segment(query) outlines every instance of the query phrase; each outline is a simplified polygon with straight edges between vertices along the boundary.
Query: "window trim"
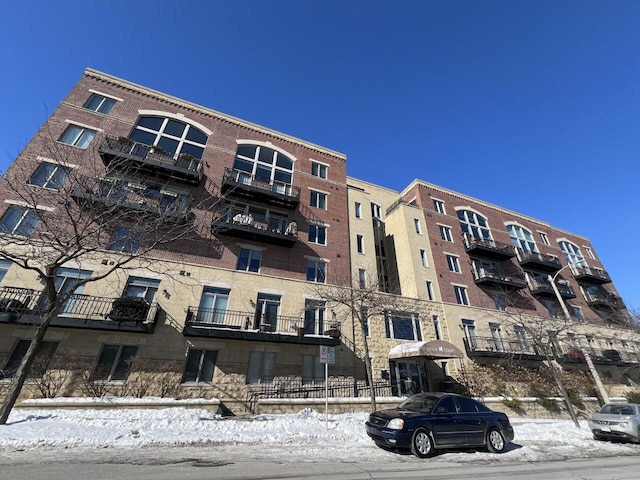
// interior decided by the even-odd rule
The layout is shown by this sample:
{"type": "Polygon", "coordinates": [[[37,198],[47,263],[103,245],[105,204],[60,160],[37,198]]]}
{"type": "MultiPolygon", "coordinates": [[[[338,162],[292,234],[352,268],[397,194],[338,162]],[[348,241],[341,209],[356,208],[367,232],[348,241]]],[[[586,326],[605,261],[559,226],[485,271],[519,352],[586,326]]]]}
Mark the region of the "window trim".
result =
{"type": "Polygon", "coordinates": [[[325,180],[329,179],[328,178],[328,172],[330,165],[326,163],[311,159],[310,158],[311,166],[311,176],[325,180]],[[322,167],[324,167],[324,176],[323,176],[319,174],[315,175],[313,172],[315,166],[318,166],[318,174],[322,171],[322,167]]]}
{"type": "Polygon", "coordinates": [[[444,215],[446,215],[446,210],[445,203],[444,201],[434,197],[431,197],[431,198],[433,202],[433,207],[435,212],[444,215]]]}
{"type": "Polygon", "coordinates": [[[454,290],[454,294],[456,298],[456,303],[459,305],[469,306],[470,305],[468,293],[468,288],[466,285],[452,284],[454,290]],[[458,291],[462,294],[459,298],[458,291]],[[461,303],[460,300],[465,300],[461,303]]]}
{"type": "Polygon", "coordinates": [[[447,225],[437,223],[440,236],[441,240],[450,243],[454,243],[452,232],[452,227],[451,227],[447,225]],[[443,231],[446,232],[446,235],[443,235],[443,231]],[[449,237],[447,238],[444,237],[449,237]]]}
{"type": "Polygon", "coordinates": [[[444,252],[448,267],[448,270],[453,273],[461,274],[460,256],[455,254],[444,252]],[[454,269],[451,268],[454,267],[454,269]]]}
{"type": "Polygon", "coordinates": [[[319,210],[326,211],[328,210],[328,200],[330,193],[326,192],[309,187],[310,195],[310,204],[309,202],[311,208],[315,208],[319,210]],[[320,204],[319,199],[324,195],[324,208],[317,205],[313,205],[314,193],[316,200],[316,204],[320,204]]]}

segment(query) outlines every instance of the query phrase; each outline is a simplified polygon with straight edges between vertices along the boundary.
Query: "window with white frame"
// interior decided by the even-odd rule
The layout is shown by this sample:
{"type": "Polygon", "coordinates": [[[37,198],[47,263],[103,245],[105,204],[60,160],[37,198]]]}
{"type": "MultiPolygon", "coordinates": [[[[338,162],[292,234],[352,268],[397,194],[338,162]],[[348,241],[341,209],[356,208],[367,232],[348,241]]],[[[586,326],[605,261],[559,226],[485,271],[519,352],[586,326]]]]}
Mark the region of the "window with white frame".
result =
{"type": "Polygon", "coordinates": [[[250,184],[254,181],[273,186],[275,192],[288,195],[292,193],[292,179],[294,168],[294,163],[293,158],[275,149],[263,145],[249,144],[247,143],[238,145],[233,168],[234,173],[238,182],[246,184],[250,184]]]}
{"type": "Polygon", "coordinates": [[[562,251],[568,263],[574,266],[579,267],[586,267],[587,265],[581,252],[578,246],[570,242],[562,239],[559,243],[562,251]]]}
{"type": "Polygon", "coordinates": [[[261,261],[262,255],[262,251],[248,248],[241,248],[238,257],[236,268],[236,270],[246,271],[251,272],[259,272],[261,261]]]}
{"type": "Polygon", "coordinates": [[[359,269],[358,274],[359,285],[360,289],[362,289],[366,288],[366,270],[364,269],[359,269]]]}
{"type": "Polygon", "coordinates": [[[542,243],[546,245],[550,245],[547,234],[543,232],[538,232],[540,236],[542,243]]]}
{"type": "Polygon", "coordinates": [[[139,248],[142,236],[142,231],[133,228],[122,226],[120,226],[115,229],[110,243],[107,247],[108,250],[132,254],[136,253],[139,248]]]}
{"type": "Polygon", "coordinates": [[[375,219],[380,219],[382,218],[381,207],[380,205],[373,203],[371,203],[371,209],[372,217],[375,219]]]}
{"type": "Polygon", "coordinates": [[[97,132],[96,130],[81,126],[72,124],[70,124],[65,130],[59,140],[61,143],[83,149],[86,149],[95,136],[97,132]]]}
{"type": "Polygon", "coordinates": [[[112,98],[96,93],[92,93],[92,94],[84,105],[84,108],[99,113],[105,114],[109,114],[116,102],[116,100],[112,98]]]}
{"type": "Polygon", "coordinates": [[[422,249],[420,249],[420,257],[421,263],[423,267],[428,267],[428,262],[427,257],[426,250],[422,249]]]}
{"type": "Polygon", "coordinates": [[[145,300],[147,304],[153,303],[160,284],[160,280],[156,279],[133,276],[129,276],[122,296],[125,297],[141,298],[145,300]]]}
{"type": "Polygon", "coordinates": [[[572,305],[568,305],[568,308],[572,316],[573,316],[577,319],[579,323],[584,323],[585,321],[582,311],[582,309],[580,306],[572,305]]]}
{"type": "Polygon", "coordinates": [[[435,199],[433,199],[433,203],[435,212],[442,214],[446,214],[445,207],[445,205],[443,201],[435,199]]]}
{"type": "Polygon", "coordinates": [[[179,154],[189,155],[194,158],[198,159],[202,158],[208,135],[196,127],[185,122],[170,118],[159,116],[140,116],[134,128],[130,134],[130,139],[136,142],[154,147],[154,152],[158,154],[164,154],[168,156],[173,156],[179,154]]]}
{"type": "Polygon", "coordinates": [[[273,380],[275,372],[275,362],[276,356],[275,352],[251,351],[249,355],[247,378],[246,383],[251,384],[267,383],[273,380]]]}
{"type": "Polygon", "coordinates": [[[323,210],[327,210],[327,194],[319,191],[311,190],[310,193],[310,206],[316,208],[323,210]]]}
{"type": "Polygon", "coordinates": [[[434,329],[436,340],[442,340],[443,338],[441,324],[438,315],[432,315],[432,318],[434,329]]]}
{"type": "Polygon", "coordinates": [[[420,221],[419,219],[414,219],[414,224],[415,230],[418,235],[422,235],[422,231],[420,221]]]}
{"type": "Polygon", "coordinates": [[[525,351],[529,349],[529,344],[526,333],[524,327],[518,325],[514,325],[514,331],[516,340],[520,348],[525,351]]]}
{"type": "Polygon", "coordinates": [[[28,184],[31,185],[58,191],[64,183],[69,173],[70,169],[58,164],[43,161],[29,179],[28,184]]]}
{"type": "Polygon", "coordinates": [[[355,217],[359,219],[362,218],[362,208],[361,203],[357,202],[356,201],[354,206],[355,212],[355,217]]]}
{"type": "Polygon", "coordinates": [[[595,259],[595,256],[591,248],[587,246],[584,247],[584,248],[587,255],[590,259],[595,259]]]}
{"type": "Polygon", "coordinates": [[[196,317],[196,321],[200,323],[217,324],[224,324],[227,311],[227,307],[229,298],[230,290],[221,288],[209,287],[204,287],[198,308],[196,317]]]}
{"type": "Polygon", "coordinates": [[[504,347],[501,332],[501,324],[491,322],[489,325],[490,331],[492,338],[496,351],[504,351],[504,347]]]}
{"type": "Polygon", "coordinates": [[[94,380],[105,381],[124,381],[128,378],[135,355],[136,357],[138,346],[132,345],[104,344],[92,377],[94,380]]]}
{"type": "Polygon", "coordinates": [[[358,235],[360,234],[356,235],[356,242],[357,252],[360,253],[364,253],[363,235],[358,235]]]}
{"type": "Polygon", "coordinates": [[[457,256],[446,254],[447,266],[448,264],[449,271],[456,273],[461,273],[459,259],[457,256]]]}
{"type": "Polygon", "coordinates": [[[325,301],[310,299],[305,299],[304,329],[305,334],[322,334],[325,330],[325,323],[326,303],[325,301]]]}
{"type": "Polygon", "coordinates": [[[326,283],[326,264],[323,260],[315,259],[308,259],[307,264],[307,280],[318,283],[326,283]]]}
{"type": "Polygon", "coordinates": [[[476,212],[469,210],[462,209],[457,210],[457,214],[462,232],[476,239],[492,239],[491,233],[486,218],[476,212]]]}
{"type": "Polygon", "coordinates": [[[217,356],[217,350],[193,349],[189,348],[188,352],[186,364],[181,383],[187,383],[191,382],[202,383],[212,383],[214,374],[217,356]]]}
{"type": "Polygon", "coordinates": [[[309,226],[309,243],[321,245],[326,245],[326,239],[327,227],[323,225],[311,224],[309,226]]]}
{"type": "Polygon", "coordinates": [[[462,327],[467,341],[471,349],[474,350],[477,348],[478,344],[477,334],[476,332],[475,321],[471,319],[462,319],[461,324],[462,322],[462,327]]]}
{"type": "Polygon", "coordinates": [[[387,338],[422,341],[422,337],[419,319],[416,315],[400,312],[385,312],[385,329],[387,338]]]}
{"type": "Polygon", "coordinates": [[[469,299],[468,301],[467,291],[466,287],[462,286],[455,285],[453,286],[457,304],[464,305],[469,305],[469,299]]]}
{"type": "Polygon", "coordinates": [[[427,280],[426,283],[426,291],[428,300],[434,300],[434,296],[432,282],[427,280]]]}
{"type": "Polygon", "coordinates": [[[40,220],[39,216],[34,209],[29,208],[16,205],[11,205],[6,211],[0,219],[0,233],[29,237],[34,231],[40,220]]]}
{"type": "Polygon", "coordinates": [[[327,175],[328,165],[313,161],[311,163],[311,173],[312,175],[323,179],[327,179],[327,175]]]}
{"type": "Polygon", "coordinates": [[[538,250],[535,241],[531,232],[521,226],[513,224],[508,224],[507,229],[513,245],[518,248],[527,253],[538,253],[538,250]]]}
{"type": "Polygon", "coordinates": [[[452,231],[450,227],[442,225],[439,225],[439,229],[440,235],[442,240],[448,242],[453,242],[452,231]]]}

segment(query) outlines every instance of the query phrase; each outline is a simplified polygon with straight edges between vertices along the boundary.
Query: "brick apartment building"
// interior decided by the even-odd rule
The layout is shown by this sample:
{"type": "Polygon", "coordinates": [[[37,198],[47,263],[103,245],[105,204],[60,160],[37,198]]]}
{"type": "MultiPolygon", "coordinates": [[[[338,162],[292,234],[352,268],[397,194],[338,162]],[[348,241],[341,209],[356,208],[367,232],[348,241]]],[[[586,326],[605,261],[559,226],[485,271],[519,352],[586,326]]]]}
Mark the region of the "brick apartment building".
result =
{"type": "MultiPolygon", "coordinates": [[[[537,220],[416,180],[401,193],[346,176],[346,155],[87,68],[83,76],[5,173],[0,221],[3,248],[25,259],[52,244],[52,230],[73,228],[73,222],[62,221],[61,206],[89,218],[111,215],[92,235],[103,240],[99,247],[57,268],[55,286],[60,295],[79,280],[93,278],[57,307],[39,356],[49,369],[86,371],[66,377],[58,395],[88,395],[90,382],[111,388],[110,393],[132,392],[127,384],[137,382],[138,390],[156,396],[170,383],[174,397],[217,397],[231,410],[247,409],[251,399],[277,380],[291,390],[323,383],[324,371],[319,359],[319,346],[336,347],[331,377],[360,385],[365,378],[360,324],[344,311],[330,306],[314,287],[359,288],[372,279],[383,292],[419,300],[420,312],[369,319],[366,326],[375,382],[386,383],[395,396],[415,390],[451,388],[471,361],[490,363],[512,354],[533,365],[541,360],[522,333],[503,320],[514,308],[513,297],[526,306],[527,314],[556,317],[568,312],[577,327],[558,340],[558,356],[569,354],[576,341],[591,352],[603,375],[623,383],[622,371],[640,363],[640,344],[628,327],[628,315],[590,241],[537,220]],[[164,230],[188,232],[137,257],[146,245],[129,220],[158,222],[157,236],[164,230]],[[103,276],[126,255],[137,258],[125,267],[103,276]],[[143,389],[145,375],[154,381],[143,389]]],[[[0,262],[0,362],[6,379],[13,375],[43,314],[47,296],[38,275],[5,259],[0,262]]],[[[570,368],[585,368],[578,358],[570,368]]],[[[23,396],[37,394],[27,388],[23,396]]]]}

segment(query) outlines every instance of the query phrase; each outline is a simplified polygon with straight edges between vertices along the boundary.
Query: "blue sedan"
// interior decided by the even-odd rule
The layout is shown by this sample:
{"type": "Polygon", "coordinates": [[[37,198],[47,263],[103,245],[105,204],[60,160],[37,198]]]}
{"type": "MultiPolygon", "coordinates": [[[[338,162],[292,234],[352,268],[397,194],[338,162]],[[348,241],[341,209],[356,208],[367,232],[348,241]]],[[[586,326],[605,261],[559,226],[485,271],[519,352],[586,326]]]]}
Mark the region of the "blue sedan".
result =
{"type": "Polygon", "coordinates": [[[461,395],[445,393],[422,393],[409,397],[396,408],[373,412],[366,423],[366,432],[378,446],[389,449],[410,449],[414,455],[423,458],[433,455],[435,450],[445,448],[486,447],[490,452],[500,453],[505,451],[508,443],[514,439],[514,431],[506,414],[494,411],[473,399],[461,395]]]}

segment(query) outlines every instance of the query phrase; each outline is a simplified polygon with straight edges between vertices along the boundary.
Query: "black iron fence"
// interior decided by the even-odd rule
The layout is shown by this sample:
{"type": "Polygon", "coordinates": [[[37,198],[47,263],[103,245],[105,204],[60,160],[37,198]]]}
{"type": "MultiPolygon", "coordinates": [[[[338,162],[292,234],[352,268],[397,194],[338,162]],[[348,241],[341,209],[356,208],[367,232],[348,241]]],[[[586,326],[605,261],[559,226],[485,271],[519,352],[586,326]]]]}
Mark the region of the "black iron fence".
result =
{"type": "MultiPolygon", "coordinates": [[[[249,386],[249,400],[256,400],[262,398],[324,398],[327,393],[329,397],[348,398],[362,398],[369,397],[371,393],[370,385],[364,380],[358,380],[353,378],[335,377],[329,377],[326,386],[324,378],[308,378],[294,376],[296,377],[281,377],[265,378],[262,383],[249,386]]],[[[373,389],[377,397],[384,397],[393,396],[390,380],[374,380],[373,389]]]]}

